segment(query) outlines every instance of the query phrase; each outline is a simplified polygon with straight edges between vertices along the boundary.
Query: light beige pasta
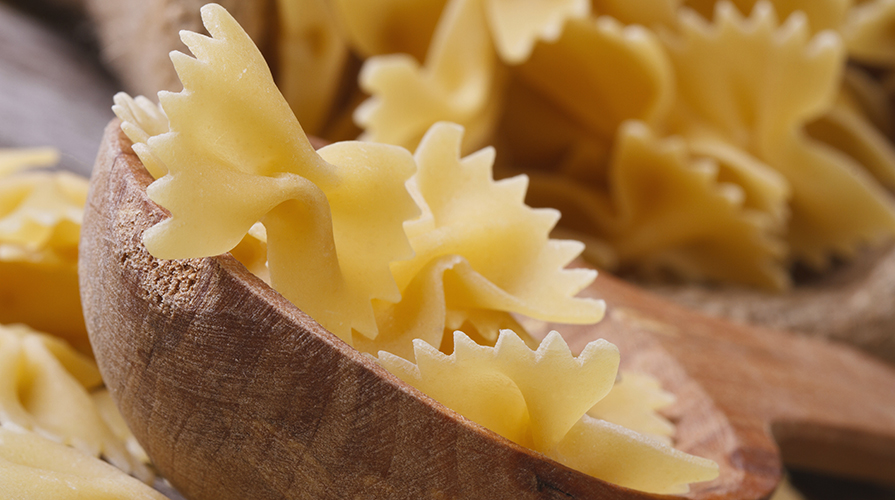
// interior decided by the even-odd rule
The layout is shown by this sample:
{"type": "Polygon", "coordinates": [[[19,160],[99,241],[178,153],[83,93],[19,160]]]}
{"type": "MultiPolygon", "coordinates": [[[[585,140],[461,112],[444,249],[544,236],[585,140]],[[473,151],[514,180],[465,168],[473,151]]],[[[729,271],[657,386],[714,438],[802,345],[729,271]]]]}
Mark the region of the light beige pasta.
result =
{"type": "Polygon", "coordinates": [[[508,64],[516,64],[527,60],[537,41],[552,42],[557,40],[562,32],[567,21],[586,17],[590,12],[590,0],[530,0],[522,2],[515,0],[482,0],[494,45],[502,61],[508,64]]]}
{"type": "Polygon", "coordinates": [[[89,391],[99,388],[102,382],[98,369],[92,360],[76,352],[61,340],[37,332],[23,325],[0,326],[0,424],[5,427],[31,431],[95,457],[103,457],[118,468],[147,480],[153,477],[141,460],[130,453],[123,440],[116,436],[91,398],[89,391]]]}
{"type": "Polygon", "coordinates": [[[673,269],[693,280],[728,280],[768,287],[783,287],[789,279],[778,262],[784,250],[774,219],[746,204],[747,195],[740,186],[720,178],[721,169],[718,162],[692,156],[681,138],[658,139],[643,122],[628,122],[620,129],[605,191],[596,190],[559,176],[534,178],[531,190],[537,201],[562,201],[558,208],[578,227],[603,236],[613,250],[621,268],[637,264],[648,269],[673,269]]]}
{"type": "Polygon", "coordinates": [[[77,253],[81,219],[87,192],[87,180],[66,172],[36,171],[32,168],[55,163],[59,153],[49,149],[34,150],[0,150],[0,277],[0,294],[4,297],[0,304],[0,323],[21,322],[62,337],[84,353],[91,353],[81,310],[77,274],[77,253]]]}
{"type": "MultiPolygon", "coordinates": [[[[593,271],[563,269],[583,249],[578,242],[550,240],[548,235],[560,216],[555,210],[534,210],[523,204],[528,179],[520,177],[494,182],[491,173],[494,151],[487,149],[461,158],[462,129],[457,125],[440,123],[432,127],[416,151],[415,158],[418,170],[407,185],[422,210],[422,216],[404,225],[415,255],[412,259],[393,262],[391,268],[403,298],[396,304],[377,302],[377,320],[381,327],[379,336],[370,340],[354,338],[358,349],[374,352],[384,350],[403,356],[411,355],[413,339],[420,338],[433,345],[441,345],[448,311],[462,312],[464,321],[483,326],[510,326],[514,323],[508,318],[501,321],[488,311],[516,313],[540,319],[569,323],[594,323],[601,319],[604,307],[603,302],[573,297],[596,277],[593,271]]],[[[492,343],[497,330],[478,330],[478,334],[492,343]]]]}
{"type": "Polygon", "coordinates": [[[500,105],[500,89],[502,77],[480,0],[453,0],[447,5],[434,35],[423,66],[409,55],[399,54],[373,57],[366,61],[359,77],[359,86],[373,96],[357,108],[354,115],[356,123],[365,129],[362,140],[395,144],[413,150],[430,126],[439,121],[450,121],[464,126],[466,131],[464,151],[473,151],[483,146],[492,133],[500,105]]]}
{"type": "Polygon", "coordinates": [[[513,332],[504,329],[494,348],[475,344],[459,330],[454,335],[454,353],[448,356],[421,340],[414,341],[415,364],[386,352],[379,352],[379,361],[398,377],[470,419],[515,442],[531,448],[573,468],[626,487],[657,493],[680,493],[688,491],[688,483],[713,479],[719,473],[714,462],[677,451],[666,444],[611,423],[588,416],[585,412],[611,393],[618,367],[619,355],[615,346],[603,340],[591,342],[574,358],[559,333],[551,332],[534,352],[513,332]]]}
{"type": "MultiPolygon", "coordinates": [[[[211,38],[185,32],[181,37],[196,57],[172,55],[185,91],[160,94],[161,110],[123,95],[116,98],[116,113],[123,118],[137,154],[164,175],[148,187],[149,197],[169,210],[172,217],[145,232],[145,247],[158,258],[200,257],[242,246],[243,261],[260,263],[259,253],[266,247],[271,285],[321,324],[361,350],[396,360],[413,358],[415,346],[432,344],[459,353],[501,351],[500,366],[512,373],[526,397],[522,406],[490,378],[476,383],[488,365],[468,364],[464,378],[509,404],[494,406],[488,423],[539,449],[551,449],[557,459],[593,473],[586,449],[604,443],[630,451],[620,462],[644,464],[628,477],[609,467],[595,474],[652,491],[684,491],[687,482],[712,478],[718,472],[714,463],[689,456],[615,426],[583,415],[613,386],[619,353],[606,342],[592,344],[577,361],[557,334],[547,339],[535,355],[516,334],[498,341],[496,328],[519,325],[511,314],[517,313],[549,321],[592,323],[603,317],[603,301],[573,297],[596,277],[593,270],[563,268],[583,250],[578,242],[550,240],[549,234],[560,215],[553,209],[531,209],[524,202],[528,179],[522,176],[495,182],[491,174],[495,151],[491,147],[463,157],[463,127],[439,122],[427,131],[413,156],[401,147],[359,142],[334,143],[315,152],[283,100],[278,97],[258,51],[227,12],[213,4],[201,10],[211,38]],[[467,336],[443,337],[454,326],[471,327],[478,341],[498,344],[496,350],[476,346],[467,336]],[[672,463],[680,475],[647,474],[649,468],[672,463]],[[581,445],[566,443],[564,435],[583,436],[581,445]],[[560,391],[549,373],[568,383],[560,391]],[[215,101],[219,95],[248,97],[215,101]],[[530,416],[538,425],[519,424],[530,416]],[[533,362],[542,372],[528,370],[533,362]],[[164,115],[169,124],[156,123],[164,115]]],[[[481,15],[459,10],[458,17],[481,15]]]]}
{"type": "Polygon", "coordinates": [[[854,58],[863,63],[890,67],[895,66],[895,2],[888,0],[872,0],[858,3],[849,11],[842,30],[849,53],[854,58]]]}
{"type": "Polygon", "coordinates": [[[683,0],[682,4],[697,11],[708,20],[716,16],[719,8],[725,2],[737,8],[741,13],[746,14],[754,10],[757,5],[765,3],[771,6],[782,18],[786,18],[794,13],[798,12],[806,16],[812,30],[818,32],[829,29],[838,29],[855,0],[717,0],[683,0]]]}
{"type": "Polygon", "coordinates": [[[673,75],[671,66],[660,42],[650,31],[638,26],[626,27],[608,16],[595,19],[570,21],[556,43],[539,45],[527,62],[519,67],[518,76],[564,113],[585,126],[589,134],[611,138],[623,121],[633,119],[653,123],[665,116],[672,102],[673,94],[673,75]]]}
{"type": "Polygon", "coordinates": [[[671,445],[675,427],[672,423],[656,412],[676,401],[674,395],[663,390],[658,380],[646,374],[632,371],[621,371],[612,389],[608,394],[594,405],[587,413],[592,417],[616,424],[641,434],[647,434],[671,445]]]}
{"type": "Polygon", "coordinates": [[[145,484],[99,459],[67,446],[62,445],[33,433],[0,425],[0,488],[5,498],[24,499],[87,500],[167,500],[164,496],[145,484]]]}
{"type": "Polygon", "coordinates": [[[279,31],[277,52],[279,75],[276,83],[283,95],[308,133],[317,134],[321,132],[336,99],[348,55],[347,43],[340,30],[337,14],[329,0],[277,0],[279,31]]]}
{"type": "Polygon", "coordinates": [[[671,26],[676,22],[677,11],[683,0],[592,0],[593,12],[596,15],[612,17],[625,24],[639,24],[646,27],[671,26]]]}
{"type": "Polygon", "coordinates": [[[420,62],[424,60],[433,33],[448,0],[334,0],[333,4],[337,10],[347,39],[356,53],[363,57],[396,53],[404,53],[410,55],[420,62]]]}
{"type": "Polygon", "coordinates": [[[804,16],[793,15],[780,25],[770,4],[760,3],[748,18],[744,18],[729,4],[721,4],[714,23],[709,24],[695,16],[683,17],[681,38],[669,39],[668,47],[678,76],[679,100],[674,130],[691,140],[714,136],[734,145],[781,173],[790,185],[790,218],[787,238],[792,256],[817,266],[823,266],[830,254],[850,255],[857,245],[895,233],[895,211],[891,200],[870,175],[853,160],[830,152],[829,148],[809,137],[803,128],[807,122],[821,116],[832,105],[837,94],[844,54],[841,40],[830,31],[811,37],[804,16]]]}
{"type": "Polygon", "coordinates": [[[58,162],[59,156],[58,151],[52,148],[16,149],[6,149],[0,148],[0,179],[30,166],[51,166],[58,162]]]}
{"type": "Polygon", "coordinates": [[[203,17],[214,38],[184,32],[184,40],[199,60],[181,54],[172,56],[184,84],[184,92],[160,94],[161,105],[170,122],[170,131],[147,139],[145,145],[134,149],[146,163],[162,165],[151,170],[168,173],[148,188],[149,195],[172,212],[173,218],[147,231],[144,242],[152,253],[163,258],[215,255],[233,249],[257,221],[263,221],[267,233],[268,263],[274,287],[337,335],[350,342],[352,329],[374,338],[377,332],[370,299],[397,300],[400,295],[388,268],[389,262],[411,254],[401,223],[419,212],[403,185],[414,169],[411,154],[392,146],[359,143],[335,145],[322,149],[319,155],[312,148],[294,115],[275,87],[260,53],[234,20],[221,8],[210,4],[203,9],[203,17]],[[236,93],[254,97],[246,101],[236,100],[218,101],[218,96],[236,93]],[[196,191],[202,179],[214,180],[217,187],[196,191]],[[308,281],[327,285],[316,288],[305,286],[308,281]],[[295,238],[296,233],[314,236],[295,238]]]}

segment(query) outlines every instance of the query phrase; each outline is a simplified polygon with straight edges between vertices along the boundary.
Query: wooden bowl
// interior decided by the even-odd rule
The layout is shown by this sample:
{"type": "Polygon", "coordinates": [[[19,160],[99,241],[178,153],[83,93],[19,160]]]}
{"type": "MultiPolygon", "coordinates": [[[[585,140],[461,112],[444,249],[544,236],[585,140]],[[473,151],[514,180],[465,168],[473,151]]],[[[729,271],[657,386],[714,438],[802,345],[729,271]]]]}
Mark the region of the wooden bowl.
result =
{"type": "MultiPolygon", "coordinates": [[[[376,498],[566,498],[641,499],[662,497],[625,489],[582,474],[511,442],[451,411],[382,369],[375,360],[352,349],[250,273],[230,255],[199,259],[163,261],[149,256],[141,242],[143,231],[168,215],[146,197],[145,188],[152,181],[114,120],[107,128],[94,172],[82,233],[80,277],[85,316],[100,369],[127,422],[162,474],[189,499],[376,498]]],[[[848,349],[768,331],[736,326],[677,308],[606,275],[586,291],[608,300],[609,317],[598,326],[576,327],[531,323],[535,335],[556,327],[575,349],[600,336],[619,344],[624,365],[654,374],[679,400],[669,412],[677,424],[677,447],[719,462],[721,474],[716,481],[694,485],[689,498],[758,498],[770,495],[779,480],[782,460],[773,435],[784,442],[784,457],[796,464],[882,482],[895,480],[895,370],[848,349]]]]}

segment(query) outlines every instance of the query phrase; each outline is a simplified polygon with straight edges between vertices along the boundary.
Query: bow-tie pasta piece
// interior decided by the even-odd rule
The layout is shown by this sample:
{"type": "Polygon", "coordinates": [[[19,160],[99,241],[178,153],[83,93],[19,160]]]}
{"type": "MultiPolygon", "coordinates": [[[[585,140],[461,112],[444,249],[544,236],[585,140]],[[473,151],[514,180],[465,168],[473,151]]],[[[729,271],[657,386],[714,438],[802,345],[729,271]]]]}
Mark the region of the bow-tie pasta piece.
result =
{"type": "MultiPolygon", "coordinates": [[[[865,115],[863,108],[848,91],[845,87],[836,102],[824,116],[813,122],[806,125],[806,132],[813,138],[823,142],[846,155],[872,175],[875,180],[890,190],[895,189],[895,149],[890,141],[865,115]]],[[[889,109],[886,105],[880,109],[889,109]]]]}
{"type": "Polygon", "coordinates": [[[147,143],[152,136],[159,136],[169,132],[169,123],[161,107],[144,96],[134,98],[122,92],[114,96],[113,112],[121,121],[121,129],[132,142],[132,148],[153,178],[157,179],[168,173],[165,164],[159,159],[154,156],[147,143]]]}
{"type": "Polygon", "coordinates": [[[715,139],[728,142],[778,171],[789,182],[791,216],[787,235],[792,257],[819,267],[827,262],[830,254],[849,255],[857,245],[895,233],[895,208],[877,182],[856,161],[835,152],[806,133],[806,123],[821,116],[832,105],[837,94],[843,64],[844,52],[840,38],[830,31],[811,36],[805,16],[796,12],[780,25],[771,4],[761,2],[746,19],[729,3],[719,4],[714,22],[710,24],[695,15],[682,15],[681,35],[665,37],[678,77],[679,98],[672,129],[689,140],[715,139]]]}
{"type": "Polygon", "coordinates": [[[58,154],[52,150],[0,150],[0,277],[0,323],[24,323],[64,338],[86,355],[91,352],[81,309],[77,275],[77,252],[81,220],[88,187],[86,179],[64,172],[34,171],[33,167],[52,165],[58,160],[58,154]]]}
{"type": "Polygon", "coordinates": [[[431,39],[448,0],[336,0],[332,3],[336,8],[350,44],[355,51],[363,57],[396,53],[409,54],[418,61],[423,61],[431,39]]]}
{"type": "Polygon", "coordinates": [[[670,445],[675,429],[674,425],[656,411],[675,402],[674,395],[663,390],[658,380],[646,374],[632,371],[621,371],[611,391],[586,413],[592,417],[610,422],[642,434],[646,434],[661,440],[670,445]]]}
{"type": "Polygon", "coordinates": [[[850,56],[863,63],[890,67],[895,66],[895,2],[888,0],[876,0],[860,3],[851,8],[842,31],[850,56]]]}
{"type": "Polygon", "coordinates": [[[726,3],[737,8],[740,12],[747,14],[755,9],[756,5],[764,3],[770,4],[782,17],[787,17],[796,12],[801,12],[806,16],[813,31],[818,32],[829,29],[838,29],[852,6],[853,0],[715,0],[683,0],[682,4],[698,12],[707,19],[711,19],[717,12],[721,4],[726,3]]]}
{"type": "Polygon", "coordinates": [[[483,0],[487,18],[495,47],[501,58],[506,64],[517,64],[527,60],[537,41],[552,42],[558,39],[567,21],[586,17],[590,12],[590,0],[530,0],[522,2],[511,0],[483,0]]]}
{"type": "MultiPolygon", "coordinates": [[[[747,204],[748,194],[741,186],[718,177],[722,170],[717,161],[692,156],[681,138],[657,139],[644,123],[628,122],[620,128],[608,174],[607,187],[603,190],[586,187],[558,176],[539,176],[532,184],[533,199],[538,203],[556,203],[574,225],[592,234],[600,234],[613,250],[620,267],[645,273],[658,269],[669,269],[686,278],[696,280],[724,280],[780,289],[788,284],[788,276],[782,264],[785,249],[780,239],[781,227],[778,219],[747,204]]],[[[770,181],[753,179],[757,183],[770,181]]]]}
{"type": "Polygon", "coordinates": [[[30,432],[0,426],[0,488],[5,498],[71,500],[166,500],[166,497],[134,478],[98,459],[30,432]]]}
{"type": "Polygon", "coordinates": [[[622,121],[636,119],[651,123],[664,116],[670,106],[673,93],[673,75],[670,64],[658,39],[649,31],[639,26],[625,27],[610,17],[570,21],[558,41],[551,44],[539,44],[528,61],[518,68],[519,77],[543,94],[548,101],[578,122],[584,124],[590,133],[612,138],[622,121]]]}
{"type": "Polygon", "coordinates": [[[131,431],[124,419],[111,395],[107,389],[104,388],[95,390],[91,394],[91,398],[99,414],[117,439],[124,444],[130,455],[143,464],[150,464],[150,459],[131,431]]]}
{"type": "MultiPolygon", "coordinates": [[[[398,355],[410,356],[412,339],[420,338],[436,346],[441,345],[448,310],[464,310],[469,317],[479,310],[521,314],[543,320],[573,323],[593,323],[601,319],[605,305],[600,301],[573,297],[594,279],[594,271],[563,268],[583,250],[578,242],[550,240],[549,234],[559,217],[555,210],[530,208],[524,204],[527,180],[524,176],[498,181],[492,180],[493,149],[488,148],[461,159],[462,128],[453,124],[440,123],[433,126],[415,153],[418,170],[408,186],[423,212],[419,218],[404,224],[415,254],[412,259],[392,263],[392,269],[403,298],[398,304],[377,303],[377,312],[380,334],[374,342],[356,338],[356,347],[367,352],[383,349],[398,355]]],[[[489,338],[489,332],[480,332],[484,338],[489,338]]]]}
{"type": "Polygon", "coordinates": [[[98,370],[93,361],[74,351],[59,339],[38,333],[23,325],[0,326],[0,422],[3,426],[32,431],[96,457],[102,456],[118,468],[148,480],[153,476],[138,456],[131,455],[122,439],[116,436],[94,403],[88,391],[98,388],[103,383],[98,370]]]}
{"type": "Polygon", "coordinates": [[[326,0],[276,0],[279,34],[277,48],[278,87],[305,129],[312,134],[318,134],[322,131],[338,93],[345,64],[348,57],[348,48],[340,29],[336,11],[332,3],[326,0]]]}
{"type": "Polygon", "coordinates": [[[30,166],[50,166],[56,163],[59,158],[59,152],[52,148],[37,148],[33,149],[0,149],[0,179],[13,173],[27,168],[30,166]]]}
{"type": "Polygon", "coordinates": [[[168,172],[147,188],[152,199],[169,210],[173,217],[147,231],[144,240],[148,250],[159,258],[183,258],[215,255],[233,249],[258,220],[265,226],[270,272],[273,286],[335,334],[350,342],[352,329],[372,338],[377,332],[370,299],[398,300],[399,295],[387,263],[411,254],[401,223],[419,213],[404,184],[415,168],[408,152],[386,145],[351,143],[334,145],[315,152],[291,110],[277,90],[260,53],[242,29],[222,7],[211,4],[202,9],[203,19],[212,38],[184,31],[181,36],[196,58],[175,52],[172,57],[185,89],[180,93],[160,93],[161,107],[169,125],[163,128],[156,123],[159,114],[122,96],[119,115],[135,129],[147,132],[145,142],[133,146],[137,155],[157,172],[168,172]],[[149,129],[167,132],[149,136],[149,129]],[[304,285],[308,282],[320,283],[317,288],[304,285]],[[151,128],[143,123],[148,115],[151,128]]]}
{"type": "Polygon", "coordinates": [[[718,466],[712,461],[691,456],[617,425],[588,417],[585,412],[609,393],[615,380],[619,360],[618,349],[603,339],[587,345],[579,356],[574,357],[560,335],[552,331],[534,352],[513,332],[504,330],[494,347],[478,346],[461,332],[454,333],[454,354],[446,355],[421,340],[414,341],[415,364],[384,351],[379,353],[379,362],[404,381],[416,387],[451,409],[505,437],[576,469],[623,486],[658,493],[687,492],[687,483],[712,479],[718,475],[718,466]]]}
{"type": "Polygon", "coordinates": [[[359,77],[360,87],[373,96],[355,110],[355,122],[365,129],[361,139],[398,145],[411,149],[415,148],[430,126],[439,121],[450,121],[464,126],[467,131],[464,150],[469,151],[482,147],[493,132],[500,104],[500,88],[503,78],[493,47],[480,0],[454,0],[447,5],[435,33],[423,66],[405,53],[373,57],[366,61],[359,77]]]}
{"type": "Polygon", "coordinates": [[[625,24],[639,24],[646,27],[667,26],[673,26],[677,19],[676,13],[681,5],[682,0],[592,0],[594,14],[613,17],[625,24]]]}

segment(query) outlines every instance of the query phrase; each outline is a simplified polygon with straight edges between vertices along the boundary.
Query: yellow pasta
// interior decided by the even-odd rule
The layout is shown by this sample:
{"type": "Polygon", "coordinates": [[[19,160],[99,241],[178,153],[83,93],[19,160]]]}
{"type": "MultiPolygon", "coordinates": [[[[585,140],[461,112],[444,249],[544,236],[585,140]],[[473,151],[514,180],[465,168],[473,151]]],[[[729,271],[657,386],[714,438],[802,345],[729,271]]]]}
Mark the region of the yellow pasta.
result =
{"type": "Polygon", "coordinates": [[[730,4],[722,4],[711,26],[695,16],[684,17],[681,39],[669,40],[668,47],[676,68],[680,97],[675,130],[690,139],[714,137],[734,145],[781,173],[789,183],[791,191],[788,241],[793,256],[821,267],[831,253],[849,255],[857,245],[895,233],[895,206],[875,180],[853,161],[830,152],[828,148],[809,137],[803,129],[807,121],[820,117],[832,105],[836,96],[844,52],[840,39],[828,31],[811,37],[804,16],[793,15],[780,25],[770,4],[762,3],[757,6],[749,18],[743,18],[730,4]]]}
{"type": "Polygon", "coordinates": [[[891,67],[895,65],[895,2],[888,0],[873,0],[859,3],[851,8],[845,21],[842,31],[850,55],[860,62],[891,67]]]}
{"type": "Polygon", "coordinates": [[[354,119],[365,131],[360,139],[399,145],[409,149],[415,148],[429,127],[439,121],[449,121],[465,126],[466,132],[464,152],[481,148],[492,132],[500,105],[500,87],[502,79],[488,29],[484,11],[479,0],[454,0],[446,6],[422,67],[411,56],[400,54],[373,57],[367,60],[359,78],[360,88],[373,95],[356,109],[354,119]]]}
{"type": "Polygon", "coordinates": [[[778,263],[784,249],[778,235],[781,229],[772,217],[746,205],[746,194],[739,185],[722,181],[718,162],[692,157],[681,138],[657,139],[645,124],[630,121],[620,129],[615,154],[609,168],[606,191],[590,189],[559,176],[533,178],[532,192],[537,200],[562,201],[558,207],[577,227],[602,235],[613,249],[621,267],[638,266],[655,269],[672,268],[691,279],[698,280],[712,279],[738,281],[766,287],[783,287],[789,278],[778,263]]]}
{"type": "Polygon", "coordinates": [[[141,460],[130,453],[122,439],[115,435],[88,393],[103,384],[98,369],[92,360],[74,351],[61,340],[39,333],[23,325],[0,326],[0,423],[5,427],[31,431],[77,449],[88,455],[96,457],[102,456],[118,468],[148,480],[153,477],[141,460]]]}
{"type": "Polygon", "coordinates": [[[0,150],[0,277],[0,323],[22,322],[64,338],[86,355],[91,352],[81,311],[77,274],[77,251],[82,213],[87,191],[87,180],[67,172],[34,171],[32,167],[54,164],[58,154],[51,149],[36,150],[0,150]]]}
{"type": "Polygon", "coordinates": [[[6,498],[51,498],[55,500],[166,500],[164,496],[145,484],[104,462],[70,447],[62,445],[33,433],[0,425],[0,489],[6,498]]]}
{"type": "Polygon", "coordinates": [[[659,40],[649,31],[639,26],[625,27],[610,17],[602,17],[595,20],[570,21],[557,43],[539,45],[528,60],[520,66],[517,73],[521,79],[538,91],[556,107],[586,128],[589,134],[612,138],[622,122],[632,119],[654,123],[667,113],[672,101],[673,75],[670,63],[659,40]]]}
{"type": "Polygon", "coordinates": [[[145,145],[134,149],[146,163],[162,165],[152,171],[169,172],[149,187],[149,196],[172,211],[173,218],[147,231],[144,241],[151,252],[165,258],[214,255],[233,249],[255,222],[263,221],[267,235],[268,263],[274,287],[333,332],[350,343],[352,329],[372,338],[377,332],[370,299],[397,300],[400,295],[388,268],[389,262],[411,254],[401,223],[419,212],[403,185],[414,169],[411,154],[394,147],[360,143],[333,145],[315,153],[285,101],[276,89],[260,53],[234,20],[221,8],[210,4],[202,12],[213,38],[184,32],[184,41],[200,59],[174,54],[173,59],[184,84],[184,92],[160,95],[162,108],[170,121],[170,131],[147,139],[145,145]],[[235,93],[253,97],[247,100],[227,100],[222,107],[217,96],[235,93]],[[218,187],[195,191],[203,178],[216,181],[218,187]],[[304,285],[308,281],[322,284],[316,288],[304,285]],[[315,235],[311,238],[294,238],[296,234],[315,235]]]}
{"type": "Polygon", "coordinates": [[[406,53],[420,61],[424,59],[432,36],[444,8],[449,0],[336,0],[332,2],[337,11],[347,39],[355,51],[363,57],[395,53],[406,53]]]}
{"type": "Polygon", "coordinates": [[[642,434],[646,434],[661,440],[670,445],[675,428],[671,422],[656,412],[676,401],[674,395],[663,390],[658,380],[646,374],[630,371],[621,371],[612,389],[607,395],[588,410],[587,414],[592,417],[613,423],[642,434]]]}
{"type": "Polygon", "coordinates": [[[588,410],[611,393],[618,367],[619,355],[614,345],[602,340],[589,343],[576,359],[559,334],[552,331],[533,352],[511,331],[503,330],[494,348],[475,344],[461,332],[454,333],[454,354],[446,355],[421,340],[414,341],[415,364],[386,352],[379,352],[379,362],[403,380],[470,419],[513,441],[533,449],[569,466],[623,486],[656,493],[682,493],[688,491],[688,483],[713,479],[718,475],[717,465],[712,461],[685,454],[662,442],[585,414],[588,410]]]}
{"type": "MultiPolygon", "coordinates": [[[[606,342],[592,344],[576,361],[556,333],[547,339],[535,355],[516,334],[497,338],[497,328],[520,326],[511,314],[518,313],[549,321],[592,323],[602,318],[604,302],[573,297],[596,277],[593,270],[563,268],[583,250],[580,243],[548,239],[559,215],[554,209],[531,209],[524,202],[528,179],[522,176],[496,182],[491,175],[495,152],[491,147],[463,157],[463,127],[439,122],[426,132],[413,156],[403,148],[363,142],[334,143],[315,152],[274,86],[260,56],[243,31],[222,8],[210,4],[201,10],[212,39],[186,32],[181,36],[196,57],[172,56],[185,88],[180,94],[161,93],[160,110],[144,100],[117,95],[115,112],[124,120],[123,128],[136,142],[133,149],[162,176],[148,187],[149,196],[171,212],[171,218],[145,232],[146,249],[159,258],[199,257],[236,248],[243,261],[260,268],[265,247],[271,285],[324,326],[360,350],[385,356],[400,371],[414,355],[423,364],[418,346],[433,344],[456,354],[502,352],[500,366],[512,372],[527,400],[523,406],[490,377],[481,378],[482,371],[490,371],[485,354],[464,364],[462,377],[510,405],[495,405],[492,400],[451,401],[464,415],[468,405],[492,405],[486,424],[587,473],[652,491],[684,491],[688,482],[712,478],[718,467],[609,423],[583,416],[614,385],[618,351],[606,342]],[[622,447],[627,473],[607,464],[594,469],[590,446],[622,447]],[[456,326],[472,328],[474,337],[498,348],[479,348],[467,336],[444,336],[456,326]],[[646,473],[657,466],[674,474],[646,473]],[[218,95],[244,97],[215,102],[218,95]],[[555,378],[566,382],[561,391],[555,387],[555,378]],[[567,435],[582,442],[568,443],[567,435]],[[542,371],[530,371],[532,362],[542,371]],[[530,417],[538,425],[524,423],[530,417]]],[[[621,398],[607,408],[642,427],[644,407],[629,407],[621,398]]],[[[459,10],[456,16],[479,15],[459,10]]]]}
{"type": "Polygon", "coordinates": [[[683,0],[682,4],[697,11],[707,19],[717,15],[718,10],[723,5],[734,6],[743,13],[749,13],[758,5],[763,4],[768,7],[772,7],[783,19],[797,12],[804,14],[814,33],[829,29],[836,29],[840,27],[854,0],[723,0],[683,0]]]}
{"type": "Polygon", "coordinates": [[[529,0],[525,1],[511,0],[481,0],[484,4],[488,22],[495,47],[502,60],[508,64],[517,64],[528,59],[535,44],[539,40],[550,42],[557,40],[563,31],[564,25],[567,21],[586,17],[590,11],[590,0],[529,0]]]}
{"type": "MultiPolygon", "coordinates": [[[[494,152],[490,148],[461,159],[462,129],[456,125],[442,123],[434,125],[421,143],[415,155],[418,170],[408,185],[422,211],[422,217],[404,224],[415,255],[412,259],[395,262],[390,266],[403,297],[397,304],[378,303],[377,320],[381,326],[379,336],[372,340],[354,339],[358,349],[374,352],[381,349],[409,357],[412,339],[421,338],[433,345],[440,345],[448,311],[463,312],[461,322],[481,323],[488,311],[515,313],[546,320],[570,323],[594,323],[601,319],[604,306],[600,301],[572,298],[595,278],[594,271],[562,269],[583,250],[578,242],[549,240],[549,233],[560,215],[554,210],[533,210],[523,203],[528,180],[522,177],[495,182],[490,175],[494,152]]],[[[497,329],[480,329],[477,334],[493,343],[497,329]]],[[[494,320],[486,325],[512,326],[512,319],[494,320]]]]}
{"type": "Polygon", "coordinates": [[[336,14],[328,0],[277,0],[279,27],[278,50],[279,88],[306,130],[313,134],[321,132],[337,94],[348,55],[348,47],[340,31],[336,14]]]}

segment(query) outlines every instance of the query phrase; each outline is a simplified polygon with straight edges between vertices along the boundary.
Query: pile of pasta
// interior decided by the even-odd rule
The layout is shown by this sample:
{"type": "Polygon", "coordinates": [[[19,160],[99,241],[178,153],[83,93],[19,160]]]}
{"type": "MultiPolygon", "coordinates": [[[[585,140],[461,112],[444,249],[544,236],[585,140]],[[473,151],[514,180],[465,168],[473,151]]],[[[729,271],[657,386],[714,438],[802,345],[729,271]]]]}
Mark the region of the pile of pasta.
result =
{"type": "Polygon", "coordinates": [[[51,149],[0,150],[0,328],[0,490],[9,498],[29,498],[164,499],[144,483],[153,479],[146,455],[135,441],[105,388],[92,356],[80,308],[77,278],[77,248],[84,203],[87,195],[87,180],[69,173],[38,170],[34,168],[56,164],[58,153],[51,149]],[[55,335],[40,333],[31,327],[43,326],[55,335]]]}
{"type": "Polygon", "coordinates": [[[822,271],[835,259],[852,257],[860,247],[890,239],[895,233],[895,206],[887,189],[895,188],[895,154],[889,92],[895,80],[887,76],[895,64],[895,4],[888,0],[761,1],[747,0],[557,0],[519,3],[500,0],[304,0],[298,1],[278,1],[281,38],[276,62],[280,87],[308,132],[332,139],[360,138],[415,148],[432,124],[447,120],[465,126],[464,154],[490,144],[498,146],[498,176],[524,171],[530,175],[529,204],[561,208],[564,226],[589,244],[585,254],[602,266],[645,275],[672,275],[692,280],[735,282],[775,290],[791,286],[790,268],[796,261],[822,271]]]}
{"type": "Polygon", "coordinates": [[[42,171],[36,167],[55,165],[59,153],[52,149],[0,149],[0,277],[0,323],[25,323],[37,329],[62,337],[84,354],[91,354],[81,308],[77,274],[77,252],[82,213],[88,186],[86,179],[70,173],[42,171]]]}
{"type": "Polygon", "coordinates": [[[715,463],[669,447],[670,424],[654,411],[669,400],[658,386],[633,375],[627,385],[616,384],[619,351],[606,341],[593,342],[576,358],[558,334],[549,335],[537,348],[514,318],[513,313],[555,322],[592,323],[602,319],[604,302],[574,296],[595,278],[594,270],[564,268],[583,250],[580,243],[548,238],[560,214],[552,209],[533,209],[524,204],[527,177],[493,180],[494,149],[488,148],[463,156],[464,131],[459,125],[440,122],[428,128],[413,153],[400,146],[358,141],[338,142],[315,151],[277,87],[261,54],[229,12],[212,3],[202,8],[203,21],[211,37],[184,31],[180,36],[195,57],[175,52],[171,57],[184,88],[179,93],[159,92],[159,106],[146,99],[117,94],[114,109],[138,156],[156,180],[146,189],[150,198],[170,211],[171,217],[146,231],[142,242],[156,258],[190,258],[216,255],[236,248],[235,256],[249,256],[248,269],[266,267],[271,286],[335,335],[361,351],[377,356],[383,365],[458,412],[508,438],[580,470],[634,488],[661,493],[687,492],[688,483],[713,479],[719,472],[715,463]],[[613,397],[607,396],[615,384],[623,388],[613,397]],[[628,421],[643,434],[622,427],[628,421]]]}

